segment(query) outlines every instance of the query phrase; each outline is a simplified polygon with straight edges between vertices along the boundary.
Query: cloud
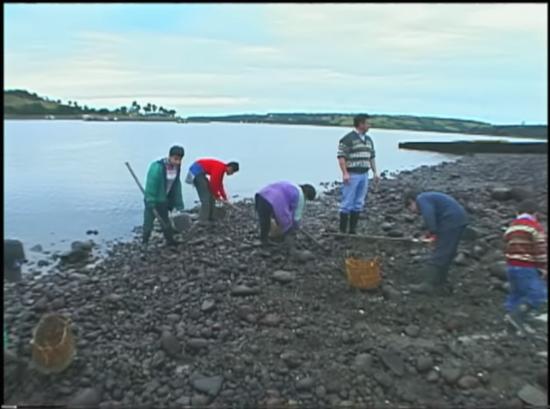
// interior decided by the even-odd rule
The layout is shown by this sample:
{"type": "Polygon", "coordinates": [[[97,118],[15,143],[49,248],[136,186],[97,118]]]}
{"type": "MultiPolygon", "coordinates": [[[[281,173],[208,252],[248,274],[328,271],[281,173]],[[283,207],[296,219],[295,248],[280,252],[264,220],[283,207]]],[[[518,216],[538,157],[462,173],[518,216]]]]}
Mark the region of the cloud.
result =
{"type": "Polygon", "coordinates": [[[55,98],[78,99],[89,104],[128,104],[135,99],[180,109],[186,113],[207,111],[222,113],[237,110],[343,110],[368,108],[378,112],[391,111],[425,110],[427,115],[444,106],[462,112],[470,110],[478,116],[482,104],[491,102],[503,112],[523,111],[545,117],[546,102],[540,100],[547,90],[547,6],[542,4],[417,4],[394,3],[382,4],[273,4],[260,5],[204,5],[142,8],[135,5],[59,8],[40,7],[49,17],[61,10],[60,16],[73,18],[74,23],[53,24],[36,11],[26,15],[21,7],[6,25],[5,82],[7,87],[25,88],[55,98]],[[522,96],[522,100],[502,98],[504,92],[522,96]],[[462,102],[460,111],[454,103],[441,103],[443,98],[462,102]],[[159,24],[167,12],[170,24],[159,24]],[[89,10],[94,15],[90,23],[85,17],[89,10]],[[145,24],[149,12],[156,18],[145,24]],[[47,35],[40,35],[50,25],[47,35]]]}

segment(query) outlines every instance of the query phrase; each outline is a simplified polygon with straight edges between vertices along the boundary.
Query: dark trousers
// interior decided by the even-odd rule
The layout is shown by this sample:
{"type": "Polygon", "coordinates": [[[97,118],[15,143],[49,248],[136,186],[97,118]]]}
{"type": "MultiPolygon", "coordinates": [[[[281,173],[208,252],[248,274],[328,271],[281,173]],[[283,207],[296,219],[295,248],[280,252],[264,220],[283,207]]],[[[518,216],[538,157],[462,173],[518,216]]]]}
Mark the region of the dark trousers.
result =
{"type": "Polygon", "coordinates": [[[197,190],[198,195],[201,202],[201,207],[199,216],[200,220],[204,221],[208,220],[209,221],[213,221],[215,199],[210,191],[209,185],[209,181],[204,173],[200,173],[193,178],[193,183],[197,190]]]}
{"type": "Polygon", "coordinates": [[[259,218],[260,230],[260,239],[263,241],[267,241],[271,226],[271,219],[273,215],[273,209],[271,204],[260,195],[256,193],[255,198],[255,208],[259,218]]]}
{"type": "Polygon", "coordinates": [[[161,223],[164,236],[167,241],[173,241],[173,233],[169,219],[169,212],[167,203],[160,203],[154,206],[146,204],[144,214],[143,237],[143,242],[147,243],[151,235],[154,226],[155,214],[152,208],[155,208],[164,223],[161,223]]]}
{"type": "Polygon", "coordinates": [[[453,261],[457,254],[458,246],[466,226],[461,226],[456,228],[451,229],[438,233],[434,251],[428,263],[436,268],[439,273],[439,281],[444,282],[447,278],[448,271],[453,261]]]}

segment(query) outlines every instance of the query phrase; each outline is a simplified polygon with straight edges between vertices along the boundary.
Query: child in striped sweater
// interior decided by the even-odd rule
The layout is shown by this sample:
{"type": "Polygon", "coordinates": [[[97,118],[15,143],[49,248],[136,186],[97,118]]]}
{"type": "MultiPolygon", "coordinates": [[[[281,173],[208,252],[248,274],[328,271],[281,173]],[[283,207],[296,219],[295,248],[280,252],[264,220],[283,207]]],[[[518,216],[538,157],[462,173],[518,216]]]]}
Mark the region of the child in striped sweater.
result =
{"type": "Polygon", "coordinates": [[[532,328],[525,321],[532,312],[537,310],[547,302],[547,251],[546,235],[543,228],[538,220],[538,211],[536,203],[527,200],[520,203],[518,207],[518,215],[508,228],[504,234],[508,281],[510,286],[509,293],[505,303],[506,314],[505,319],[517,330],[519,335],[524,336],[526,332],[532,332],[532,328]]]}

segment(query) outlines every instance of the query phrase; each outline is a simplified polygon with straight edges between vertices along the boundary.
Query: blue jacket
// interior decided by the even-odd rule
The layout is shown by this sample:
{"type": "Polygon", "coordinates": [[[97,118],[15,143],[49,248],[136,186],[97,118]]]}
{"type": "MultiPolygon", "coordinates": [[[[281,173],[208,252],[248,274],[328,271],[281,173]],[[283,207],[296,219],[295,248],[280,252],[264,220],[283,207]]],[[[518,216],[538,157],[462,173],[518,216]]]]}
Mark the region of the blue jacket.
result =
{"type": "Polygon", "coordinates": [[[423,192],[417,196],[416,201],[417,206],[424,220],[426,227],[431,233],[436,234],[451,229],[467,225],[468,221],[467,215],[463,207],[452,197],[443,193],[437,192],[423,192]]]}

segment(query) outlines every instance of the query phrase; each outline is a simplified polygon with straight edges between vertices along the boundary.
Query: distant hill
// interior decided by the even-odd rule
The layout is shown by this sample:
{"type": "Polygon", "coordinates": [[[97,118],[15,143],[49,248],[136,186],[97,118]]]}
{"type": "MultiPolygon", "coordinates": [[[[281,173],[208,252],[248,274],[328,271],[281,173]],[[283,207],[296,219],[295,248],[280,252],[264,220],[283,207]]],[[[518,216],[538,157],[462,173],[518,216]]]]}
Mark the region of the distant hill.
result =
{"type": "MultiPolygon", "coordinates": [[[[373,128],[384,129],[393,129],[449,133],[456,133],[534,138],[547,138],[547,125],[492,125],[488,123],[478,121],[444,118],[411,116],[403,115],[371,115],[370,122],[373,128]]],[[[353,117],[357,114],[327,113],[314,114],[300,113],[270,113],[263,115],[250,114],[221,116],[202,116],[188,117],[187,122],[221,122],[256,123],[334,126],[344,126],[351,127],[353,123],[353,117]]]]}
{"type": "Polygon", "coordinates": [[[135,101],[128,107],[124,106],[111,110],[104,108],[96,108],[85,106],[81,106],[75,101],[69,101],[65,104],[60,100],[55,101],[48,98],[39,96],[35,93],[31,93],[25,90],[4,90],[4,118],[18,118],[51,116],[63,118],[69,118],[71,117],[82,118],[83,115],[112,117],[115,116],[120,119],[130,118],[133,119],[149,119],[162,118],[175,120],[176,111],[167,109],[148,103],[142,107],[135,101]]]}
{"type": "MultiPolygon", "coordinates": [[[[245,114],[222,116],[195,116],[184,119],[176,117],[176,111],[166,109],[149,103],[141,107],[135,100],[129,107],[124,106],[111,110],[104,108],[99,109],[86,106],[81,106],[75,101],[68,101],[64,103],[60,100],[52,100],[24,90],[4,90],[4,117],[21,119],[46,117],[63,119],[80,118],[88,116],[94,118],[115,118],[119,120],[168,120],[182,122],[219,122],[254,123],[333,126],[342,126],[351,127],[354,115],[350,113],[322,113],[318,114],[294,113],[245,114]]],[[[547,139],[547,125],[493,125],[489,123],[478,121],[444,118],[411,116],[407,115],[372,115],[371,123],[373,128],[384,129],[394,129],[433,132],[470,134],[547,139]]]]}

